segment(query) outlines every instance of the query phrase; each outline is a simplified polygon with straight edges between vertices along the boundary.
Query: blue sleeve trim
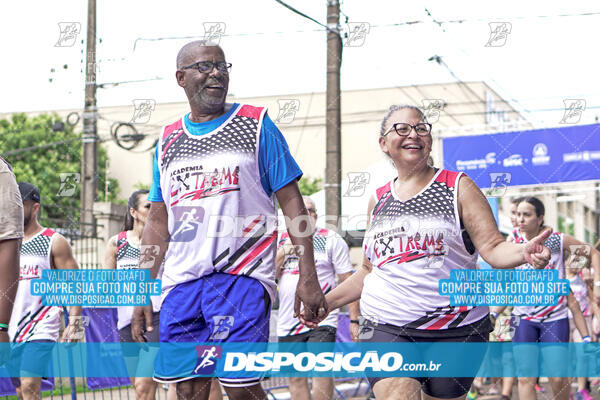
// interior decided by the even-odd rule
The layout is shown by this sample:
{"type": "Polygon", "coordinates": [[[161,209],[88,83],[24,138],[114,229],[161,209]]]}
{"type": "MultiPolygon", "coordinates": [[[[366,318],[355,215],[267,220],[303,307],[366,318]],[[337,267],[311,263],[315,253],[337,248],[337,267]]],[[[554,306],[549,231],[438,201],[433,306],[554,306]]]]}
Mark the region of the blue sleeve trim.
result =
{"type": "Polygon", "coordinates": [[[158,143],[154,154],[153,167],[153,178],[151,187],[148,196],[148,200],[152,202],[164,202],[164,199],[162,195],[162,191],[160,185],[160,174],[157,161],[158,157],[158,148],[159,144],[158,143]]]}
{"type": "Polygon", "coordinates": [[[284,181],[283,181],[278,185],[276,187],[272,188],[272,192],[275,193],[295,180],[299,180],[302,176],[303,175],[302,171],[298,171],[296,176],[293,176],[288,179],[290,180],[284,181]]]}

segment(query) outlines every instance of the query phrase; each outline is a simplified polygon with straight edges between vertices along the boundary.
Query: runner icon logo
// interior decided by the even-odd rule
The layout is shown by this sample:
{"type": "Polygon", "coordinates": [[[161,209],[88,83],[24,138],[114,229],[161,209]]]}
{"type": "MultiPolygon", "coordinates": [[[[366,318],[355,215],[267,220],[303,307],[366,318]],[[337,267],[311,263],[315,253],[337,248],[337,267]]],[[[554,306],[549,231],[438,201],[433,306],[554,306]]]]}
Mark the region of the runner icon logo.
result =
{"type": "Polygon", "coordinates": [[[198,229],[198,228],[204,217],[204,209],[200,207],[186,206],[175,206],[173,209],[173,216],[175,220],[173,232],[169,240],[171,242],[189,242],[195,239],[198,229]]]}
{"type": "Polygon", "coordinates": [[[221,346],[205,346],[196,346],[196,350],[198,357],[195,367],[193,371],[193,375],[209,375],[213,374],[216,368],[217,364],[217,359],[221,358],[222,354],[222,350],[221,346]]]}
{"type": "Polygon", "coordinates": [[[213,45],[218,45],[222,36],[224,36],[225,32],[226,24],[223,22],[204,22],[203,25],[205,33],[203,39],[209,42],[213,45]]]}
{"type": "Polygon", "coordinates": [[[358,47],[362,46],[365,42],[366,36],[370,31],[370,24],[366,22],[361,22],[357,23],[347,23],[348,31],[346,34],[347,39],[343,46],[350,47],[358,47]]]}
{"type": "Polygon", "coordinates": [[[229,315],[223,316],[213,316],[213,323],[214,325],[212,333],[208,340],[224,340],[229,336],[230,330],[233,326],[234,321],[234,317],[229,315]]]}
{"type": "Polygon", "coordinates": [[[140,253],[139,268],[144,269],[151,269],[154,265],[155,258],[159,253],[160,249],[158,245],[141,245],[140,249],[140,253]]]}
{"type": "Polygon", "coordinates": [[[289,124],[294,121],[296,113],[299,111],[300,100],[296,99],[278,99],[279,111],[278,115],[275,121],[277,123],[289,124]]]}
{"type": "Polygon", "coordinates": [[[359,197],[364,195],[367,185],[370,181],[370,174],[367,172],[348,172],[348,188],[343,197],[359,197]]]}
{"type": "Polygon", "coordinates": [[[559,123],[562,124],[576,124],[580,122],[581,116],[583,112],[586,108],[586,100],[582,99],[563,99],[565,111],[563,117],[559,123]]]}
{"type": "Polygon", "coordinates": [[[489,22],[490,32],[490,38],[484,47],[501,47],[505,45],[507,40],[508,34],[510,34],[512,29],[512,24],[508,22],[489,22]]]}
{"type": "Polygon", "coordinates": [[[378,324],[379,318],[376,316],[370,316],[367,315],[363,316],[359,316],[358,319],[360,331],[359,329],[359,339],[364,340],[371,339],[374,333],[374,329],[378,324]]]}
{"type": "Polygon", "coordinates": [[[56,196],[69,197],[74,195],[76,191],[77,186],[80,182],[80,173],[60,173],[60,186],[56,196]]]}
{"type": "Polygon", "coordinates": [[[60,35],[55,47],[72,47],[75,43],[77,36],[81,31],[81,24],[78,22],[59,22],[60,35]]]}
{"type": "Polygon", "coordinates": [[[154,111],[156,102],[152,99],[133,99],[134,107],[134,113],[132,118],[130,122],[133,124],[144,124],[150,121],[152,111],[154,111]]]}
{"type": "Polygon", "coordinates": [[[423,99],[423,109],[425,116],[425,118],[428,123],[435,123],[439,120],[440,114],[446,104],[442,99],[423,99]]]}
{"type": "Polygon", "coordinates": [[[490,188],[486,196],[495,197],[501,197],[505,194],[512,177],[511,173],[502,172],[498,173],[490,173],[490,188]]]}

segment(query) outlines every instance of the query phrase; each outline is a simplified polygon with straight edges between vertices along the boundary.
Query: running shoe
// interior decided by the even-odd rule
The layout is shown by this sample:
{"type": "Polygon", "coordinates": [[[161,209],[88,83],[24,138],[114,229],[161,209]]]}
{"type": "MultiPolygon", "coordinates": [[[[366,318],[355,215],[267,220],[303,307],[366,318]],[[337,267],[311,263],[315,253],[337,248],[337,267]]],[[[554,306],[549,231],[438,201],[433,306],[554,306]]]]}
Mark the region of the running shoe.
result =
{"type": "Polygon", "coordinates": [[[543,387],[537,384],[536,383],[535,388],[536,392],[543,393],[547,392],[545,391],[547,390],[543,387]]]}
{"type": "Polygon", "coordinates": [[[478,396],[479,393],[477,391],[469,390],[469,392],[467,394],[467,399],[470,400],[475,400],[478,396]]]}
{"type": "Polygon", "coordinates": [[[592,397],[587,389],[583,389],[579,391],[578,391],[575,396],[575,400],[593,400],[593,397],[592,397]]]}

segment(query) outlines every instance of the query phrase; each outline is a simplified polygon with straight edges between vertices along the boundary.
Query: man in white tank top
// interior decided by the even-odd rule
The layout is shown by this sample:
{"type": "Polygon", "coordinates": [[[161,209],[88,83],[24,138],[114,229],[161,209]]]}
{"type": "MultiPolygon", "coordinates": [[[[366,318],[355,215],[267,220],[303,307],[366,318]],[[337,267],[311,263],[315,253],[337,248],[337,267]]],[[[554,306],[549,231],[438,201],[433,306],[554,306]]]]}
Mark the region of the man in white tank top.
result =
{"type": "MultiPolygon", "coordinates": [[[[164,261],[160,333],[161,342],[232,342],[265,343],[268,339],[270,304],[275,294],[276,198],[288,219],[306,218],[307,214],[296,181],[302,173],[290,154],[284,138],[268,116],[266,108],[226,102],[231,64],[227,63],[222,48],[203,41],[187,43],[177,55],[176,83],[186,92],[191,112],[166,127],[157,145],[152,186],[148,198],[152,202],[149,217],[142,238],[142,246],[153,245],[160,248],[151,271],[152,278],[156,278],[160,265],[164,261]]],[[[292,243],[307,249],[300,261],[300,276],[294,313],[299,313],[301,304],[308,312],[308,319],[314,321],[328,312],[314,266],[312,237],[300,234],[307,229],[290,229],[292,243]]],[[[177,383],[178,398],[190,399],[208,394],[210,378],[201,377],[199,371],[212,364],[199,359],[197,366],[185,366],[161,348],[155,362],[155,381],[177,383]]],[[[218,377],[231,399],[266,399],[258,376],[250,378],[218,377]]],[[[140,319],[145,318],[147,330],[153,330],[150,307],[137,307],[132,317],[132,334],[135,341],[144,341],[140,319]]]]}
{"type": "MultiPolygon", "coordinates": [[[[280,342],[312,343],[317,342],[335,342],[338,323],[338,310],[333,311],[319,325],[316,329],[310,329],[293,316],[293,310],[295,294],[298,281],[298,256],[289,239],[289,235],[285,231],[279,240],[276,264],[277,264],[279,306],[277,326],[277,334],[280,342]]],[[[349,249],[346,243],[334,230],[316,228],[317,211],[314,203],[310,197],[303,196],[304,202],[310,216],[314,232],[313,236],[315,260],[318,278],[324,295],[337,286],[336,275],[341,282],[350,277],[354,271],[349,256],[349,249]]],[[[326,400],[332,398],[334,382],[332,377],[313,377],[312,382],[312,400],[326,400]]],[[[309,399],[311,395],[307,378],[303,377],[289,377],[290,391],[293,399],[309,399]]],[[[351,332],[354,340],[358,340],[358,318],[360,313],[357,301],[348,305],[351,324],[351,332]]]]}
{"type": "MultiPolygon", "coordinates": [[[[55,269],[77,269],[78,265],[73,256],[70,245],[64,237],[51,229],[42,227],[37,220],[40,204],[40,192],[33,184],[19,181],[19,189],[23,203],[24,217],[24,237],[21,251],[19,284],[8,331],[11,341],[15,343],[8,366],[11,376],[21,376],[21,378],[11,378],[20,398],[31,400],[40,398],[42,374],[47,369],[52,349],[52,344],[59,339],[62,306],[44,306],[41,301],[41,297],[31,295],[31,280],[42,278],[42,270],[55,269]],[[46,341],[49,345],[38,345],[46,341]]],[[[63,332],[62,341],[77,341],[81,332],[81,307],[74,306],[69,308],[69,324],[63,332]]]]}

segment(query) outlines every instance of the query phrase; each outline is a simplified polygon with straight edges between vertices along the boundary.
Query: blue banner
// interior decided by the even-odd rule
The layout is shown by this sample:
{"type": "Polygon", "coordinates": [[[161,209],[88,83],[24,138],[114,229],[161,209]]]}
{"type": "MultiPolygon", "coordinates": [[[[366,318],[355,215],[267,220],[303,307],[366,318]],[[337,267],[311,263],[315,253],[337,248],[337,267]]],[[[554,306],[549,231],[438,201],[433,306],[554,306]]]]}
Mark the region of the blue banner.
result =
{"type": "Polygon", "coordinates": [[[443,138],[444,168],[457,171],[465,171],[480,188],[491,188],[500,191],[508,186],[533,185],[562,182],[593,180],[600,179],[600,124],[596,124],[544,129],[463,137],[443,138]]]}
{"type": "MultiPolygon", "coordinates": [[[[398,377],[547,376],[557,377],[600,376],[600,345],[596,343],[521,343],[502,342],[482,343],[447,342],[391,343],[339,343],[80,343],[76,344],[28,343],[18,346],[26,346],[13,354],[5,367],[0,368],[0,377],[22,376],[87,377],[123,377],[130,374],[125,369],[113,367],[122,362],[123,353],[128,353],[155,350],[154,374],[167,377],[206,377],[215,376],[231,378],[305,376],[368,377],[398,377]],[[85,359],[103,360],[106,362],[88,363],[85,359]],[[20,359],[20,354],[30,354],[29,359],[20,359]]],[[[148,368],[137,371],[134,376],[152,376],[152,363],[149,359],[148,368]]],[[[1,343],[1,351],[11,344],[1,343]]]]}

